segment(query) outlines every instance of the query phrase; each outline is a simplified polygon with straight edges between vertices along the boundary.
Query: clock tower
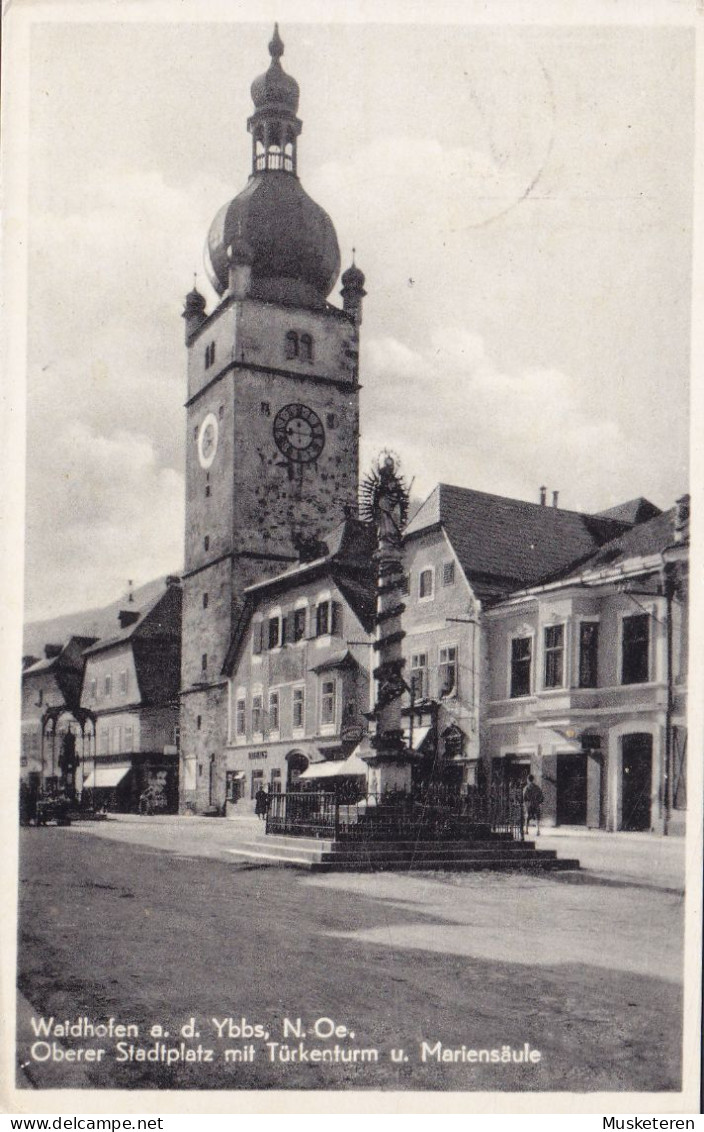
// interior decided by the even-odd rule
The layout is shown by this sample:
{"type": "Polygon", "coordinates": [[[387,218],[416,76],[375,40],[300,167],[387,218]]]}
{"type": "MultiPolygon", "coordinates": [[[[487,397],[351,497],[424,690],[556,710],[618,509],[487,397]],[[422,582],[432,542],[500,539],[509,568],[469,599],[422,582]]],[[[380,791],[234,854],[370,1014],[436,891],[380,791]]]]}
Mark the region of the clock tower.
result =
{"type": "Polygon", "coordinates": [[[345,506],[356,507],[358,479],[358,341],[365,278],[354,264],[342,275],[342,307],[327,302],[341,267],[338,244],[331,218],[304,192],[297,175],[297,145],[302,126],[298,117],[299,85],[280,66],[284,48],[276,26],[269,48],[271,65],[251,86],[254,111],[247,124],[252,140],[252,171],[244,190],[222,207],[211,224],[206,246],[206,269],[220,301],[211,314],[195,287],[186,298],[184,313],[188,366],[186,457],[186,514],[181,697],[181,809],[201,812],[224,804],[228,703],[222,667],[247,586],[295,564],[303,539],[318,538],[342,519],[345,506]]]}

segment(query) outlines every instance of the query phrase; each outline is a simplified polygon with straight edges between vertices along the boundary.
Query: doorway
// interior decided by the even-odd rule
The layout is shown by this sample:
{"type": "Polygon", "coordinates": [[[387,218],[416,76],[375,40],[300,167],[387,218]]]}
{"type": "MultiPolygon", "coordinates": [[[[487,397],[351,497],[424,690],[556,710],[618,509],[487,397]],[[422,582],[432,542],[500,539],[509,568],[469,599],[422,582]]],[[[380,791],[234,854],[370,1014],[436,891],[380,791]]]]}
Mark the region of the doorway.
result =
{"type": "Polygon", "coordinates": [[[301,774],[306,770],[309,764],[309,759],[300,752],[293,751],[286,756],[287,768],[287,774],[286,787],[287,791],[302,789],[297,784],[301,774]]]}
{"type": "Polygon", "coordinates": [[[633,734],[622,737],[622,830],[637,831],[649,830],[651,826],[652,743],[652,736],[648,734],[633,734]]]}
{"type": "Polygon", "coordinates": [[[587,819],[587,760],[584,754],[558,754],[556,774],[556,821],[558,825],[586,825],[587,819]]]}

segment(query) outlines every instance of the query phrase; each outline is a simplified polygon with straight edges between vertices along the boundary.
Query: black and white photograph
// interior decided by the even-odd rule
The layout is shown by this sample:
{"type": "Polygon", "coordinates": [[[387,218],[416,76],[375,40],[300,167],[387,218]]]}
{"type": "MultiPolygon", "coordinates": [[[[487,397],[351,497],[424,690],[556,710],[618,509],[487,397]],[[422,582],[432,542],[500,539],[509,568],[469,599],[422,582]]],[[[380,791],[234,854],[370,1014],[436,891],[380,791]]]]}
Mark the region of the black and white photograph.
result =
{"type": "Polygon", "coordinates": [[[256,1111],[457,1112],[698,1113],[700,1064],[702,751],[701,564],[690,573],[690,546],[700,554],[697,351],[697,55],[702,15],[695,2],[478,5],[136,2],[19,3],[4,14],[3,158],[4,182],[3,579],[9,613],[2,640],[6,923],[3,968],[7,1112],[187,1112],[256,1111]]]}

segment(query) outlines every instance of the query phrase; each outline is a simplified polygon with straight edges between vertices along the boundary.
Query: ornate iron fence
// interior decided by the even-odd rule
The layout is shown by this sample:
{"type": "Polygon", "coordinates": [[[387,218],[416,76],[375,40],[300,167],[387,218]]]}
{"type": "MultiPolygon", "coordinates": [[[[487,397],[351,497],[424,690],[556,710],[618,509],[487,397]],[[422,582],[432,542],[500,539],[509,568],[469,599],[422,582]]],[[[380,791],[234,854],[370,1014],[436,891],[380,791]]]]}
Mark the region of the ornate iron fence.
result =
{"type": "Polygon", "coordinates": [[[389,792],[382,795],[369,794],[354,802],[346,801],[333,792],[295,792],[275,794],[270,797],[266,820],[266,833],[346,840],[398,841],[403,840],[476,840],[500,833],[518,840],[523,838],[521,793],[502,787],[483,792],[476,791],[461,795],[445,787],[433,787],[408,794],[389,792]]]}

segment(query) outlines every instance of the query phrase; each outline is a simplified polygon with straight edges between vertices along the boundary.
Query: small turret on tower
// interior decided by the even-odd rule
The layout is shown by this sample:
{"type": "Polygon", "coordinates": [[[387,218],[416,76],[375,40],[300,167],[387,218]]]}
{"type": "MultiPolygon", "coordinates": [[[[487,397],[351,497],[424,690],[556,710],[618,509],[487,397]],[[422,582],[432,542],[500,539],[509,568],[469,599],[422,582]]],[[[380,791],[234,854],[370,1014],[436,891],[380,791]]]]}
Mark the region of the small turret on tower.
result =
{"type": "Polygon", "coordinates": [[[206,312],[206,301],[203,295],[197,289],[194,281],[194,288],[186,295],[184,310],[181,314],[185,321],[185,336],[186,344],[189,344],[193,336],[200,327],[207,317],[206,312]]]}
{"type": "Polygon", "coordinates": [[[353,263],[341,276],[342,287],[341,294],[343,301],[343,310],[351,316],[357,326],[362,323],[362,301],[366,293],[364,289],[365,277],[354,261],[354,248],[353,251],[353,263]]]}

